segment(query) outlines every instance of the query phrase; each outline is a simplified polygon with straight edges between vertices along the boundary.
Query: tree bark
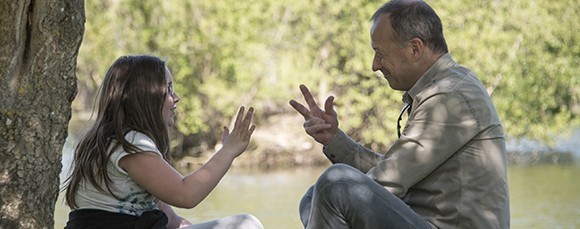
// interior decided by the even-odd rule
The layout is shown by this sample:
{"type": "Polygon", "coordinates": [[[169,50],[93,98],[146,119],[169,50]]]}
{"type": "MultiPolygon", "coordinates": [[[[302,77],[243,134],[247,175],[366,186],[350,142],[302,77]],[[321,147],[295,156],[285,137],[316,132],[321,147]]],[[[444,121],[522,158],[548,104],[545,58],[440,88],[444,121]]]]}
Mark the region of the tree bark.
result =
{"type": "Polygon", "coordinates": [[[84,31],[85,16],[83,0],[1,0],[0,5],[0,43],[0,199],[0,228],[52,228],[54,224],[54,211],[59,189],[62,151],[67,134],[67,128],[71,115],[71,104],[76,94],[76,59],[84,31]]]}

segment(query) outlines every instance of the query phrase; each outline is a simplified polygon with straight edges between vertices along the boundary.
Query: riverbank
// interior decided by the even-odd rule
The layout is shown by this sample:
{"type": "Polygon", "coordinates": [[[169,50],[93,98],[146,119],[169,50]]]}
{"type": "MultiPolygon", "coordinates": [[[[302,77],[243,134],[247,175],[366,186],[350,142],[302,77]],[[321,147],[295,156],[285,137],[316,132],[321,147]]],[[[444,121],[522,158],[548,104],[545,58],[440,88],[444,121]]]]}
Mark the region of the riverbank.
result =
{"type": "MultiPolygon", "coordinates": [[[[245,153],[236,159],[233,166],[237,168],[260,169],[268,169],[291,168],[303,166],[326,166],[331,164],[322,152],[322,146],[305,133],[301,125],[303,121],[302,117],[298,115],[278,115],[271,117],[258,126],[253,135],[250,145],[245,153]]],[[[509,164],[522,165],[551,164],[564,164],[579,163],[580,157],[580,152],[576,152],[580,149],[580,131],[576,131],[572,136],[564,137],[551,148],[536,142],[521,140],[510,140],[507,144],[509,164]]],[[[201,167],[221,145],[208,149],[201,147],[194,149],[185,149],[179,148],[179,144],[174,144],[172,152],[173,156],[172,164],[181,171],[201,167]]],[[[85,131],[90,125],[90,113],[74,113],[69,125],[69,138],[72,142],[85,131]]]]}

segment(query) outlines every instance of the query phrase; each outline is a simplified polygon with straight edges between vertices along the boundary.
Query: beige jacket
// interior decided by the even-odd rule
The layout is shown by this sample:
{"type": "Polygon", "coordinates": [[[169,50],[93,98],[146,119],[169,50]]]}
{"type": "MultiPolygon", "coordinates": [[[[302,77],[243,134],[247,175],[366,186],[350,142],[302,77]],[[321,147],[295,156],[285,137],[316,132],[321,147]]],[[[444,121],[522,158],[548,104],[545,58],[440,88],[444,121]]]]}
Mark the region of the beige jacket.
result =
{"type": "Polygon", "coordinates": [[[445,54],[434,64],[404,96],[407,100],[412,99],[411,111],[406,125],[400,138],[383,154],[376,153],[355,142],[341,130],[324,150],[325,155],[334,163],[345,163],[359,169],[408,204],[414,211],[423,216],[434,226],[441,228],[509,228],[509,193],[506,175],[507,165],[504,135],[501,124],[494,106],[488,94],[474,73],[454,62],[449,53],[445,54]]]}

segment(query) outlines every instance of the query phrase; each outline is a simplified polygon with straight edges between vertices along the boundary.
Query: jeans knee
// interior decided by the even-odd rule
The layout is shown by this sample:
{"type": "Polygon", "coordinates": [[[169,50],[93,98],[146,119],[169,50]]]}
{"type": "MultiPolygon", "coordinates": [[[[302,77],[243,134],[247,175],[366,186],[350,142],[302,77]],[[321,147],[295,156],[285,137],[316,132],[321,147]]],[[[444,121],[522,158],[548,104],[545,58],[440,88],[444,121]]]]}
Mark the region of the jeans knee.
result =
{"type": "Polygon", "coordinates": [[[357,182],[361,176],[366,176],[365,174],[354,168],[348,165],[344,164],[334,164],[324,171],[320,176],[316,183],[316,186],[324,186],[330,183],[345,182],[349,183],[353,182],[357,182]]]}

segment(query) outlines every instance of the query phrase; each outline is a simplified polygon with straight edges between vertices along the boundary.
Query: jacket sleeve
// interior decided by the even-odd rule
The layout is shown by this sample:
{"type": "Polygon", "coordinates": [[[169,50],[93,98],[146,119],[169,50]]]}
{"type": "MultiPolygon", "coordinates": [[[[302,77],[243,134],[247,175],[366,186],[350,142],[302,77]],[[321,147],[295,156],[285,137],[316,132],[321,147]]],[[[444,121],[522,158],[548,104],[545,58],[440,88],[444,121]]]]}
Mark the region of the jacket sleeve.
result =
{"type": "Polygon", "coordinates": [[[356,142],[347,135],[343,131],[339,130],[337,134],[333,139],[328,145],[324,147],[323,151],[327,158],[333,163],[344,163],[356,168],[365,173],[383,159],[383,155],[375,152],[356,142]]]}

